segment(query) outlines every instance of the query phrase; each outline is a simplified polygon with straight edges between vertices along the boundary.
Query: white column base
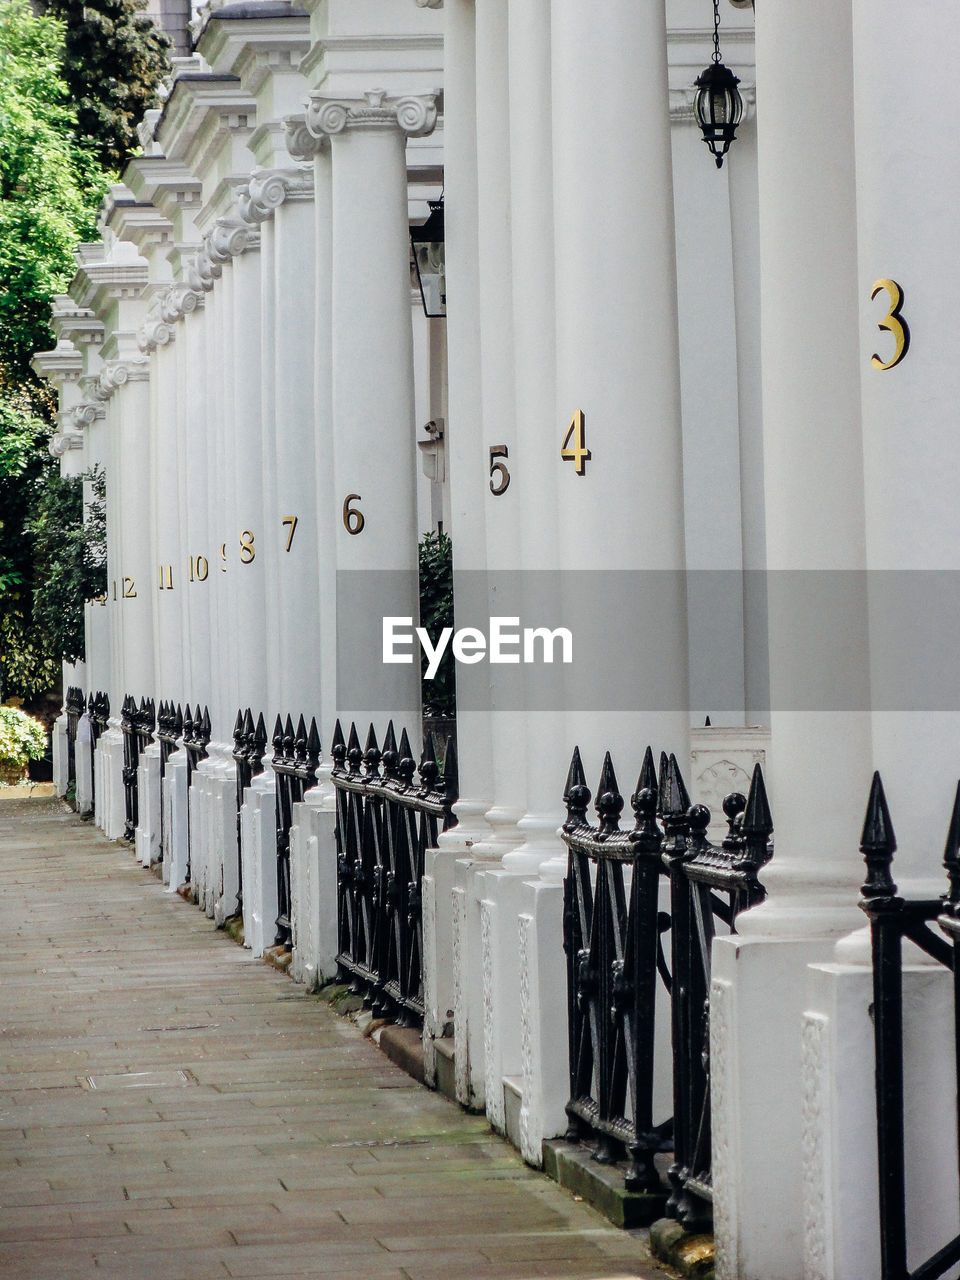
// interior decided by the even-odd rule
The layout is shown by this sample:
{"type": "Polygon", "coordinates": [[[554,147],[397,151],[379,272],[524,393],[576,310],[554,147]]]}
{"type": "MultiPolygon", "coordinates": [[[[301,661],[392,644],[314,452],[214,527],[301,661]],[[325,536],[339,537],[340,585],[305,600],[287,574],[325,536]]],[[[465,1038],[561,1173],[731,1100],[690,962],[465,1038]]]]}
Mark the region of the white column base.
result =
{"type": "Polygon", "coordinates": [[[123,768],[123,736],[119,728],[110,727],[102,734],[98,744],[97,751],[101,761],[100,770],[96,778],[98,820],[107,839],[118,840],[123,839],[125,826],[125,795],[122,776],[123,768]]]}
{"type": "Polygon", "coordinates": [[[522,885],[522,910],[516,923],[518,935],[520,1051],[522,1094],[520,1113],[520,1149],[525,1162],[541,1168],[543,1141],[564,1134],[567,1127],[566,1103],[569,1099],[569,1084],[565,955],[563,949],[563,882],[538,881],[522,885]]]}
{"type": "Polygon", "coordinates": [[[336,826],[335,797],[318,787],[308,791],[303,802],[294,806],[290,840],[293,941],[291,969],[293,976],[311,989],[333,978],[336,973],[336,958],[339,948],[338,928],[336,826]]]}
{"type": "Polygon", "coordinates": [[[188,866],[187,777],[187,760],[185,751],[178,749],[167,760],[163,782],[167,805],[164,822],[164,881],[172,892],[178,891],[184,883],[188,866]]]}
{"type": "MultiPolygon", "coordinates": [[[[455,1094],[461,1105],[476,1110],[489,1110],[489,1100],[486,1055],[486,1025],[490,1016],[489,1002],[492,998],[492,983],[486,982],[481,909],[484,884],[483,872],[492,864],[467,857],[457,859],[453,868],[454,884],[450,892],[453,975],[452,1006],[453,1014],[455,1082],[455,1094]]],[[[496,1114],[502,1118],[503,1105],[496,1114]]]]}
{"type": "Polygon", "coordinates": [[[160,850],[160,744],[154,741],[140,754],[138,770],[138,823],[135,846],[137,859],[143,867],[151,867],[158,861],[160,850]]]}
{"type": "Polygon", "coordinates": [[[266,947],[273,945],[278,907],[276,820],[276,779],[269,764],[245,791],[242,818],[243,872],[243,915],[245,944],[251,948],[255,957],[262,956],[266,947]]]}
{"type": "Polygon", "coordinates": [[[92,724],[88,714],[84,713],[79,719],[75,747],[76,781],[76,798],[77,812],[81,815],[88,815],[93,807],[94,798],[93,791],[93,762],[91,748],[93,737],[92,724]]]}
{"type": "Polygon", "coordinates": [[[204,761],[193,772],[187,796],[189,812],[189,827],[188,831],[189,849],[190,882],[194,900],[203,912],[213,917],[213,897],[211,880],[210,819],[210,806],[209,777],[201,772],[204,761]]]}
{"type": "Polygon", "coordinates": [[[222,927],[225,921],[236,913],[237,897],[239,889],[239,866],[236,779],[236,765],[231,756],[215,760],[209,776],[210,804],[210,843],[212,871],[212,917],[218,927],[222,927]]]}
{"type": "Polygon", "coordinates": [[[455,997],[454,892],[457,864],[456,853],[449,848],[439,849],[426,849],[421,891],[423,934],[424,1023],[423,1030],[424,1065],[426,1082],[433,1087],[436,1083],[436,1041],[448,1034],[455,1020],[455,997]]]}
{"type": "MultiPolygon", "coordinates": [[[[801,1068],[803,1136],[804,1233],[804,1280],[874,1280],[880,1273],[879,1229],[872,973],[868,966],[828,964],[810,966],[807,977],[808,1003],[803,1015],[801,1068]]],[[[952,976],[945,968],[923,964],[904,968],[904,1062],[908,1262],[911,1272],[955,1235],[958,1180],[956,1153],[956,1075],[952,1031],[952,976]]]]}
{"type": "Polygon", "coordinates": [[[64,797],[68,789],[68,754],[67,731],[67,718],[64,712],[54,722],[52,733],[52,754],[53,780],[57,797],[64,797]]]}
{"type": "Polygon", "coordinates": [[[835,939],[783,939],[743,936],[718,938],[714,941],[710,997],[713,1208],[718,1280],[804,1280],[803,1178],[800,1158],[803,1124],[798,1101],[801,1096],[801,1022],[806,1003],[806,965],[831,959],[835,939]]]}
{"type": "MultiPolygon", "coordinates": [[[[519,919],[526,875],[510,872],[496,865],[468,878],[467,911],[471,910],[470,878],[477,882],[479,932],[482,982],[483,1068],[486,1111],[492,1127],[501,1133],[507,1134],[508,1122],[503,1079],[509,1077],[518,1084],[522,1075],[521,1034],[518,1006],[520,987],[529,977],[521,972],[519,919]]],[[[478,971],[471,965],[470,973],[478,971]]]]}

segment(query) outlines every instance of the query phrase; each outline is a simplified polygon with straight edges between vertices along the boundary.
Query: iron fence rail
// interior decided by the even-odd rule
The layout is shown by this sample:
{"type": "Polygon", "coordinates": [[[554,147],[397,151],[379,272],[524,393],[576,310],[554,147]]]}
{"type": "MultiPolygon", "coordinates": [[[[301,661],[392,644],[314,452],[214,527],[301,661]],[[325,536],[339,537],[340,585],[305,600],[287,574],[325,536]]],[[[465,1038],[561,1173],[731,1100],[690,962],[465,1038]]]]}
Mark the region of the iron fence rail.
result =
{"type": "Polygon", "coordinates": [[[108,726],[110,712],[109,697],[104,691],[98,691],[89,695],[87,708],[91,726],[91,738],[90,742],[91,764],[90,772],[91,784],[91,814],[96,815],[96,771],[95,764],[97,743],[108,726]]]}
{"type": "Polygon", "coordinates": [[[76,686],[69,686],[66,691],[64,703],[64,709],[66,718],[67,758],[67,788],[76,787],[76,746],[78,722],[80,717],[84,712],[86,700],[82,689],[76,686]]]}
{"type": "Polygon", "coordinates": [[[736,792],[723,801],[729,833],[719,846],[706,839],[712,814],[704,805],[691,805],[675,756],[661,755],[659,774],[648,746],[631,804],[635,821],[630,832],[620,828],[624,805],[609,752],[604,759],[595,802],[597,826],[586,817],[591,797],[578,748],[574,751],[563,795],[568,815],[560,834],[568,849],[568,871],[564,888],[564,947],[567,959],[570,1086],[568,1139],[590,1144],[599,1163],[628,1161],[624,1182],[631,1191],[660,1193],[662,1183],[653,1159],[658,1152],[673,1151],[667,1213],[694,1229],[710,1221],[712,1200],[709,1089],[709,989],[711,946],[718,924],[732,932],[739,913],[765,896],[756,874],[771,855],[772,826],[761,769],[755,768],[748,798],[736,792]],[[654,1124],[654,1075],[658,974],[670,999],[673,1065],[673,1119],[654,1124]],[[669,913],[660,909],[662,878],[669,883],[669,913]],[[670,965],[661,939],[670,933],[670,965]]]}
{"type": "Polygon", "coordinates": [[[162,800],[164,778],[169,757],[178,749],[184,726],[182,709],[179,705],[175,706],[171,701],[161,701],[158,708],[156,737],[160,747],[159,789],[160,801],[160,836],[157,863],[162,864],[164,860],[164,808],[162,800]]]}
{"type": "Polygon", "coordinates": [[[121,729],[123,736],[123,760],[122,779],[124,787],[125,811],[124,838],[131,842],[135,840],[139,819],[138,773],[140,754],[151,744],[156,724],[155,704],[152,699],[141,698],[139,708],[133,695],[126,695],[122,703],[121,716],[121,729]]]}
{"type": "Polygon", "coordinates": [[[231,918],[242,918],[243,910],[242,814],[245,790],[252,784],[252,778],[263,772],[263,761],[267,744],[267,735],[263,714],[259,715],[255,725],[253,720],[252,709],[248,707],[245,711],[239,710],[234,730],[234,750],[232,754],[236,765],[236,792],[237,810],[236,823],[237,845],[236,849],[237,865],[237,895],[234,909],[231,914],[231,918]]]}
{"type": "MultiPolygon", "coordinates": [[[[957,1078],[960,1086],[960,967],[957,950],[960,939],[960,784],[957,790],[943,858],[950,890],[941,898],[908,900],[899,895],[891,872],[897,843],[880,775],[874,773],[860,845],[868,869],[859,904],[871,923],[873,994],[881,1268],[881,1280],[937,1280],[960,1262],[960,1233],[911,1271],[908,1265],[907,1189],[905,1167],[903,980],[902,946],[904,937],[953,974],[953,1036],[957,1078]],[[935,922],[945,937],[930,928],[935,922]]],[[[960,1149],[960,1127],[956,1135],[960,1149]]]]}
{"type": "Polygon", "coordinates": [[[303,800],[306,791],[316,785],[321,746],[316,720],[312,718],[309,730],[301,713],[295,730],[289,713],[284,723],[278,715],[274,729],[272,766],[276,777],[276,810],[278,907],[274,945],[288,950],[292,947],[293,935],[290,856],[290,832],[293,820],[293,806],[303,800]]]}
{"type": "Polygon", "coordinates": [[[338,860],[338,965],[342,976],[350,978],[375,1013],[404,1025],[420,1025],[424,1016],[423,987],[422,885],[425,851],[436,844],[439,833],[457,824],[452,809],[459,793],[454,739],[449,740],[441,768],[436,759],[432,737],[428,733],[418,767],[405,728],[397,744],[393,722],[388,725],[381,751],[372,724],[363,749],[353,723],[346,743],[338,720],[331,748],[333,784],[336,790],[336,836],[338,860]]]}

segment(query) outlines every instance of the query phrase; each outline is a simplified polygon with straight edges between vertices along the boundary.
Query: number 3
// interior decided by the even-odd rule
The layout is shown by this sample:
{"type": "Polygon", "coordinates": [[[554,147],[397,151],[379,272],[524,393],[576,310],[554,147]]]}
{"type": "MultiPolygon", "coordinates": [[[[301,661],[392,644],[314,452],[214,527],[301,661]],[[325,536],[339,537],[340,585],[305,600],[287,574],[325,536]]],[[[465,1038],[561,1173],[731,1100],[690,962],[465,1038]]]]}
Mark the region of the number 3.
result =
{"type": "Polygon", "coordinates": [[[887,278],[881,278],[875,282],[871,294],[871,300],[875,299],[879,293],[886,291],[891,301],[891,306],[885,318],[878,323],[878,328],[890,332],[894,337],[896,345],[893,358],[884,363],[877,354],[872,355],[871,363],[874,368],[883,371],[892,369],[903,359],[909,349],[910,341],[910,330],[900,313],[903,300],[902,290],[896,282],[887,278]]]}

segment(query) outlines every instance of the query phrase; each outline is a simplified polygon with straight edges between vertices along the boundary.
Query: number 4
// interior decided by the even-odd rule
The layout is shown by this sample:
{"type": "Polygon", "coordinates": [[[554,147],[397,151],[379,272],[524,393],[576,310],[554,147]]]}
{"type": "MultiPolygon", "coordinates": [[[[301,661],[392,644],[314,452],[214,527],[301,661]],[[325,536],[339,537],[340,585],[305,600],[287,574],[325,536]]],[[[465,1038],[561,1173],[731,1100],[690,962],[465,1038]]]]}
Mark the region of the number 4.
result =
{"type": "Polygon", "coordinates": [[[586,462],[592,458],[592,453],[585,445],[585,416],[582,410],[578,410],[572,418],[561,447],[560,455],[563,460],[575,462],[576,475],[582,476],[585,474],[586,462]]]}

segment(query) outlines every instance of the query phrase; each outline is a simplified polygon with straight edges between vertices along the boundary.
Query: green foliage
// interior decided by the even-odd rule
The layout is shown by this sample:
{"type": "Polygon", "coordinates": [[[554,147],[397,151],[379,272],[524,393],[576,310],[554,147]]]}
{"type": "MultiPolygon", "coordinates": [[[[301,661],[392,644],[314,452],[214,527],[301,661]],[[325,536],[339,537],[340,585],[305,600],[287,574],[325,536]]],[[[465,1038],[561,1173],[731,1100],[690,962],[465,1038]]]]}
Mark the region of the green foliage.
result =
{"type": "MultiPolygon", "coordinates": [[[[428,633],[433,644],[437,643],[441,629],[454,626],[452,542],[443,532],[430,532],[419,543],[420,624],[428,633]]],[[[456,704],[454,658],[449,645],[432,681],[422,680],[424,714],[431,716],[454,716],[456,704]]],[[[422,655],[422,672],[426,670],[427,658],[422,655]]]]}
{"type": "Polygon", "coordinates": [[[84,659],[84,603],[106,591],[105,545],[105,490],[103,472],[98,470],[83,477],[64,478],[55,469],[48,469],[41,480],[28,527],[34,538],[34,559],[33,622],[50,650],[68,663],[84,659]],[[84,478],[90,482],[91,500],[88,504],[88,520],[84,521],[84,478]]]}
{"type": "Polygon", "coordinates": [[[51,17],[34,17],[27,0],[7,0],[0,8],[0,387],[18,387],[32,382],[29,361],[34,351],[50,346],[48,318],[51,295],[64,290],[74,270],[73,248],[78,241],[96,234],[95,212],[108,184],[91,155],[76,144],[76,116],[58,67],[64,28],[51,17]]]}
{"type": "Polygon", "coordinates": [[[144,4],[134,0],[45,0],[45,11],[63,20],[65,27],[64,76],[76,106],[80,141],[105,169],[120,172],[137,146],[136,128],[147,109],[156,104],[156,88],[169,70],[169,40],[143,13],[144,4]]]}
{"type": "Polygon", "coordinates": [[[33,544],[26,527],[38,478],[53,464],[44,447],[50,428],[34,410],[26,393],[0,390],[0,692],[29,698],[46,689],[57,676],[60,666],[41,637],[32,635],[32,604],[30,586],[33,570],[33,544]]]}
{"type": "Polygon", "coordinates": [[[29,760],[42,758],[46,750],[46,731],[40,722],[17,707],[11,706],[0,706],[0,764],[11,764],[21,767],[25,767],[29,760]]]}
{"type": "MultiPolygon", "coordinates": [[[[45,450],[54,408],[49,390],[41,386],[28,366],[34,352],[53,346],[48,323],[51,296],[65,290],[75,269],[73,251],[77,242],[96,234],[96,210],[109,182],[92,152],[77,141],[76,111],[60,70],[65,26],[51,15],[36,16],[27,0],[6,0],[0,7],[0,691],[30,699],[57,683],[65,624],[49,636],[37,624],[33,586],[36,524],[32,510],[58,469],[45,450]]],[[[68,649],[76,648],[74,630],[68,649]]]]}

